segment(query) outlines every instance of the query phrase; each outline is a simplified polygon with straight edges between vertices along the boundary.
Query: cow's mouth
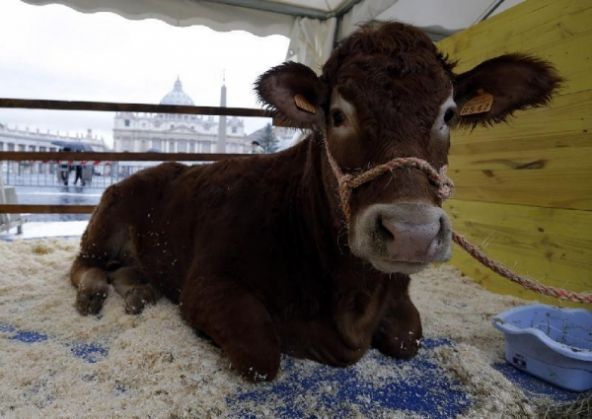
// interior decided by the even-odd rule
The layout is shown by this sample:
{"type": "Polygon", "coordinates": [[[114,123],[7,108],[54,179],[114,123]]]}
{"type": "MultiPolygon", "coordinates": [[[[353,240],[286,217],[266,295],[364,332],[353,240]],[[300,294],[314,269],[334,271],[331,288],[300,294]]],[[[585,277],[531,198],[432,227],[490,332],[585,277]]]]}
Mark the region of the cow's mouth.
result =
{"type": "Polygon", "coordinates": [[[382,272],[387,273],[397,273],[408,274],[406,275],[417,273],[429,266],[430,262],[421,262],[405,261],[395,260],[387,258],[381,257],[375,258],[369,258],[370,263],[372,264],[374,268],[382,272]]]}

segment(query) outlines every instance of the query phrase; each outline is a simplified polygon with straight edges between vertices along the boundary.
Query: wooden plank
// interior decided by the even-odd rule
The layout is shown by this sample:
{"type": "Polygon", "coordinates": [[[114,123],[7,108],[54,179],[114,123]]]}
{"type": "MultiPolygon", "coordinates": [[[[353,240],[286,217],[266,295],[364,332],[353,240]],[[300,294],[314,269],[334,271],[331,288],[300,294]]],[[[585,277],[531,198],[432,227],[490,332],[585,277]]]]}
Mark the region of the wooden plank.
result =
{"type": "Polygon", "coordinates": [[[498,124],[490,127],[458,128],[453,130],[451,141],[451,153],[491,151],[495,149],[503,149],[528,150],[545,148],[578,147],[588,147],[592,142],[592,88],[587,91],[559,96],[553,99],[549,106],[517,112],[514,118],[509,118],[507,123],[498,124]]]}
{"type": "Polygon", "coordinates": [[[458,68],[462,71],[466,71],[486,58],[490,58],[492,53],[502,53],[529,48],[533,50],[543,50],[547,47],[562,43],[569,39],[588,32],[592,29],[589,24],[592,14],[592,3],[586,0],[528,0],[508,10],[477,25],[472,26],[440,41],[437,46],[454,57],[458,56],[462,58],[458,68]]]}
{"type": "MultiPolygon", "coordinates": [[[[477,243],[483,244],[487,253],[518,271],[548,284],[578,291],[592,291],[592,139],[592,79],[590,75],[592,56],[592,2],[583,0],[528,0],[491,19],[441,41],[438,46],[453,58],[461,60],[456,71],[465,71],[485,60],[504,53],[521,52],[532,54],[552,62],[565,81],[549,107],[519,112],[508,123],[489,128],[478,127],[473,130],[458,130],[453,133],[450,160],[450,172],[457,185],[456,198],[445,205],[455,221],[455,229],[477,243]]],[[[492,290],[566,305],[550,298],[538,296],[494,274],[459,249],[455,249],[454,264],[492,290]]]]}
{"type": "Polygon", "coordinates": [[[187,114],[206,115],[219,115],[253,117],[271,117],[273,114],[266,110],[249,108],[219,107],[176,105],[107,102],[89,101],[40,100],[36,99],[0,98],[0,108],[18,108],[37,109],[60,110],[99,111],[134,112],[157,113],[187,114]]]}
{"type": "Polygon", "coordinates": [[[0,213],[42,213],[65,214],[80,214],[91,213],[95,207],[94,205],[44,205],[22,204],[4,204],[0,206],[0,213]]]}
{"type": "MultiPolygon", "coordinates": [[[[592,206],[592,168],[581,170],[576,168],[572,170],[483,170],[460,170],[458,175],[454,174],[453,179],[462,179],[456,183],[455,196],[458,199],[523,205],[525,201],[530,205],[552,208],[580,209],[589,210],[592,206]]],[[[535,166],[538,161],[534,161],[535,166]]]]}
{"type": "MultiPolygon", "coordinates": [[[[452,219],[454,229],[478,245],[491,257],[505,264],[519,273],[530,277],[544,284],[568,289],[578,292],[592,292],[592,211],[586,211],[542,208],[538,207],[451,200],[444,206],[452,219]]],[[[515,284],[491,272],[456,245],[451,263],[492,291],[559,304],[559,301],[548,297],[542,297],[515,284]]]]}
{"type": "Polygon", "coordinates": [[[293,127],[297,128],[292,121],[279,117],[274,112],[262,109],[227,107],[209,107],[199,106],[148,104],[87,101],[73,101],[51,100],[8,98],[0,98],[0,108],[13,108],[40,109],[70,111],[74,110],[79,111],[105,111],[128,112],[162,113],[208,115],[218,115],[252,117],[263,117],[272,118],[273,125],[283,127],[293,127]]]}
{"type": "Polygon", "coordinates": [[[571,171],[565,173],[559,170],[557,175],[547,171],[544,175],[536,173],[529,173],[523,174],[510,171],[483,172],[479,171],[467,171],[463,173],[465,179],[473,179],[456,187],[455,196],[460,199],[468,199],[477,201],[516,204],[528,200],[531,205],[545,204],[541,207],[554,208],[568,208],[573,209],[590,208],[592,201],[592,192],[589,179],[592,174],[592,169],[585,172],[571,171]],[[572,181],[566,188],[564,179],[572,181]],[[557,176],[565,176],[558,180],[557,176]],[[487,183],[487,190],[483,187],[487,183]]]}
{"type": "MultiPolygon", "coordinates": [[[[545,54],[549,57],[561,57],[558,48],[566,43],[575,46],[579,42],[589,39],[592,28],[588,26],[582,32],[574,28],[575,21],[563,13],[556,16],[547,16],[537,21],[527,20],[515,23],[507,21],[499,21],[499,25],[484,27],[485,23],[479,24],[442,40],[437,44],[441,50],[454,58],[461,58],[456,69],[460,72],[468,70],[484,60],[494,56],[514,52],[545,54]]],[[[580,15],[578,19],[584,22],[592,17],[592,8],[580,15]]],[[[584,44],[582,51],[589,51],[584,44]]],[[[581,59],[585,57],[574,57],[581,59]]]]}
{"type": "Polygon", "coordinates": [[[562,94],[590,89],[589,69],[592,58],[592,29],[589,24],[592,20],[592,2],[563,0],[563,1],[536,0],[538,1],[527,1],[491,19],[438,42],[440,49],[459,61],[457,72],[465,71],[487,59],[499,55],[514,52],[520,52],[532,54],[548,60],[554,64],[560,73],[567,81],[562,90],[562,94]]]}
{"type": "Polygon", "coordinates": [[[458,130],[453,132],[450,156],[450,172],[457,186],[455,195],[458,199],[500,202],[551,207],[560,207],[592,210],[592,90],[559,97],[550,107],[521,112],[507,124],[500,124],[493,127],[477,127],[473,130],[458,130]]]}
{"type": "Polygon", "coordinates": [[[552,63],[565,80],[558,94],[567,94],[590,89],[589,69],[592,52],[590,46],[592,39],[592,29],[591,31],[563,40],[557,44],[535,47],[529,44],[529,40],[524,40],[524,46],[513,46],[506,45],[496,48],[477,50],[471,56],[472,50],[464,51],[458,54],[449,54],[455,59],[460,59],[459,66],[454,70],[458,73],[468,70],[488,59],[501,55],[511,53],[524,53],[536,56],[552,63]]]}
{"type": "Polygon", "coordinates": [[[457,186],[455,197],[464,200],[475,200],[592,210],[592,90],[559,97],[550,107],[521,112],[507,124],[500,124],[494,127],[478,127],[473,130],[458,130],[453,133],[450,157],[450,172],[457,186]]]}
{"type": "Polygon", "coordinates": [[[32,160],[51,161],[77,160],[96,161],[215,161],[238,157],[253,156],[249,154],[231,154],[209,153],[167,153],[145,152],[44,152],[0,151],[0,161],[28,161],[32,160]]]}
{"type": "Polygon", "coordinates": [[[449,173],[455,183],[455,198],[463,200],[473,200],[541,206],[546,207],[592,210],[592,147],[592,143],[587,147],[578,147],[538,149],[520,151],[514,150],[499,150],[451,155],[449,160],[450,168],[449,173]]]}
{"type": "Polygon", "coordinates": [[[492,129],[490,134],[486,136],[476,136],[472,138],[470,133],[461,137],[453,136],[450,155],[455,156],[460,156],[481,153],[494,153],[506,150],[511,150],[517,153],[522,153],[550,149],[575,148],[577,149],[590,147],[592,143],[592,131],[579,133],[565,134],[561,132],[549,132],[538,135],[522,130],[514,132],[505,132],[498,138],[496,129],[492,129]]]}
{"type": "Polygon", "coordinates": [[[487,143],[478,143],[461,148],[460,152],[456,150],[450,157],[450,165],[452,169],[492,170],[499,169],[537,170],[569,168],[590,169],[591,165],[585,159],[590,157],[592,142],[592,135],[582,136],[565,136],[556,136],[552,134],[540,140],[536,139],[522,141],[516,148],[510,140],[497,142],[493,145],[498,147],[486,149],[487,143]],[[567,142],[570,146],[555,146],[556,142],[567,142]],[[586,140],[588,144],[577,141],[581,139],[586,140]],[[575,141],[578,146],[571,146],[575,141]]]}

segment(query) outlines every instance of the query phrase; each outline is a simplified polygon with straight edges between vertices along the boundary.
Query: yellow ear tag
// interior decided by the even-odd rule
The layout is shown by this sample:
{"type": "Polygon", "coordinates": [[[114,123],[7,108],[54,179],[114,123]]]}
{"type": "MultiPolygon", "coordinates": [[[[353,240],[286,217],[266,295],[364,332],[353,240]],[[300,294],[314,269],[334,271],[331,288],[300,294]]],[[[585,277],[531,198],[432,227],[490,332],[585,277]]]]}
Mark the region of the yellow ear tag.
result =
{"type": "Polygon", "coordinates": [[[294,97],[294,101],[297,107],[302,110],[309,113],[314,114],[316,114],[316,110],[315,106],[310,103],[305,97],[297,93],[294,97]]]}
{"type": "Polygon", "coordinates": [[[492,94],[486,92],[481,89],[479,89],[476,96],[467,101],[463,106],[460,112],[461,117],[462,116],[485,113],[491,110],[493,103],[494,99],[492,94]]]}

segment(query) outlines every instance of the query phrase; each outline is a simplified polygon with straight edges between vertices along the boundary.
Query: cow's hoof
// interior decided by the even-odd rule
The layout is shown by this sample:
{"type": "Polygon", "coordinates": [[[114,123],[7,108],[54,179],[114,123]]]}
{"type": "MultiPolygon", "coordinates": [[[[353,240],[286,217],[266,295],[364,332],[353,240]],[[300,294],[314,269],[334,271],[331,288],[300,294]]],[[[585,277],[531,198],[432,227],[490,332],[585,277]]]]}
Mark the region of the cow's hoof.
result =
{"type": "Polygon", "coordinates": [[[420,339],[413,336],[402,338],[396,337],[398,336],[394,336],[387,340],[389,341],[383,343],[379,348],[380,351],[392,357],[400,359],[410,359],[416,355],[420,347],[420,339]]]}
{"type": "Polygon", "coordinates": [[[153,289],[145,285],[140,286],[136,286],[131,289],[126,293],[125,298],[125,312],[128,314],[132,314],[136,315],[142,312],[146,305],[156,303],[157,297],[153,289]]]}
{"type": "Polygon", "coordinates": [[[79,290],[77,294],[76,307],[79,313],[83,315],[96,314],[100,311],[103,306],[104,301],[108,295],[108,284],[97,284],[90,287],[87,287],[79,290]]]}
{"type": "Polygon", "coordinates": [[[262,368],[258,368],[254,367],[243,368],[240,373],[243,377],[249,381],[254,382],[272,381],[276,377],[278,372],[279,366],[274,366],[270,365],[270,366],[262,368]]]}
{"type": "Polygon", "coordinates": [[[249,381],[253,382],[272,381],[278,374],[280,363],[280,353],[263,349],[261,352],[255,355],[248,356],[247,354],[235,354],[235,358],[231,356],[231,368],[236,369],[240,375],[249,381]]]}

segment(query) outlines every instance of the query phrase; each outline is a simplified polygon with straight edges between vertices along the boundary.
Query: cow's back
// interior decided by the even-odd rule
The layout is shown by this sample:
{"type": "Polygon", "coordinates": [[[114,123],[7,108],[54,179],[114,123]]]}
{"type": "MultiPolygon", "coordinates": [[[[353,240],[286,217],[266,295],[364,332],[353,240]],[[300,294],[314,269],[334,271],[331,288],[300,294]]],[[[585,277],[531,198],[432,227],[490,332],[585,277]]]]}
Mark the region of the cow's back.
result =
{"type": "Polygon", "coordinates": [[[106,191],[107,200],[125,203],[113,219],[117,219],[130,233],[134,256],[149,280],[159,286],[171,300],[176,301],[190,272],[198,264],[203,275],[212,270],[223,271],[240,278],[242,271],[273,264],[273,253],[287,236],[277,230],[287,224],[281,221],[291,204],[286,197],[296,198],[293,188],[301,179],[305,146],[277,154],[228,159],[212,164],[188,166],[176,163],[167,163],[139,172],[106,191]],[[236,255],[229,260],[228,254],[236,255]]]}
{"type": "Polygon", "coordinates": [[[117,206],[121,212],[117,214],[117,219],[135,225],[141,224],[146,215],[149,208],[157,206],[166,194],[170,184],[189,168],[186,165],[174,162],[167,162],[138,172],[114,185],[108,188],[103,195],[100,205],[117,206]]]}

